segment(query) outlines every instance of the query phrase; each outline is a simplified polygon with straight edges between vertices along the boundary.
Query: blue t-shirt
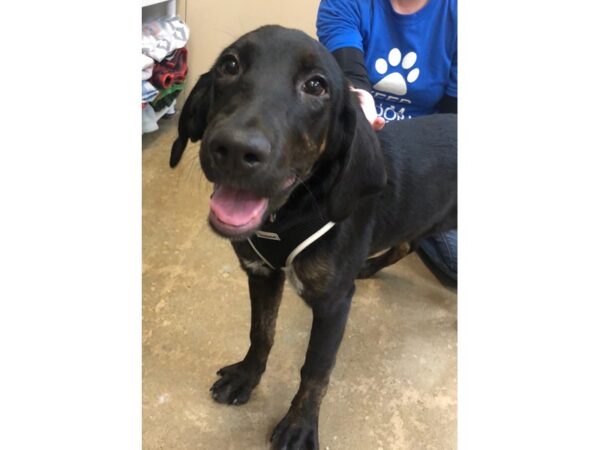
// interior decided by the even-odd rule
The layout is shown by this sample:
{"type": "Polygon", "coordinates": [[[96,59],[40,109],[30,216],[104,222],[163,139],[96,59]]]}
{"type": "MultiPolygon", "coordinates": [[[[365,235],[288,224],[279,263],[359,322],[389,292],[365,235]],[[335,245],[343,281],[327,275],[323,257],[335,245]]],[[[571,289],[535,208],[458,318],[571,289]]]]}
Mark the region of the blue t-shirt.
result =
{"type": "Polygon", "coordinates": [[[319,39],[330,52],[346,47],[353,47],[363,51],[366,66],[378,114],[388,121],[397,120],[435,113],[437,104],[446,94],[457,98],[457,0],[429,0],[423,8],[414,14],[406,15],[396,13],[388,0],[321,0],[317,21],[317,32],[319,39]]]}

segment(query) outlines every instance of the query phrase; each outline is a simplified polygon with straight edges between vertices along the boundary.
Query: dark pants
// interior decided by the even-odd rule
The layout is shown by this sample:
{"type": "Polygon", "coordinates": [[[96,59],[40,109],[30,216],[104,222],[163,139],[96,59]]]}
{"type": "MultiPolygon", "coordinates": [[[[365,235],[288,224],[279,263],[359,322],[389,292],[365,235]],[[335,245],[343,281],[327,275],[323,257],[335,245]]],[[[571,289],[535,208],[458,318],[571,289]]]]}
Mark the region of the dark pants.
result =
{"type": "Polygon", "coordinates": [[[419,248],[426,256],[430,260],[432,264],[447,276],[456,281],[457,279],[457,229],[426,238],[419,242],[419,248]]]}

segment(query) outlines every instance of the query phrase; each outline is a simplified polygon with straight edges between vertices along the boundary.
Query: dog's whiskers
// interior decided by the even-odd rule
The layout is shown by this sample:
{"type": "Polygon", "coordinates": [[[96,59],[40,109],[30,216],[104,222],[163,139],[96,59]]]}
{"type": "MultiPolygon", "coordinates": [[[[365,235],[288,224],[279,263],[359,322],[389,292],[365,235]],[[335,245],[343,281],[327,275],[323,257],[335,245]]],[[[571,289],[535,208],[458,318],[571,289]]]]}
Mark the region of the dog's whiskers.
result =
{"type": "Polygon", "coordinates": [[[190,181],[189,180],[193,171],[194,167],[199,168],[199,155],[196,153],[194,157],[190,158],[190,159],[187,166],[187,176],[186,181],[190,181]]]}
{"type": "MultiPolygon", "coordinates": [[[[181,178],[183,175],[185,180],[187,183],[190,179],[192,172],[193,174],[193,169],[194,165],[198,163],[199,159],[199,154],[195,153],[184,162],[184,168],[182,172],[181,171],[178,181],[178,185],[181,178]]],[[[196,167],[199,167],[199,163],[198,166],[196,167]]]]}
{"type": "Polygon", "coordinates": [[[304,188],[308,193],[321,218],[323,218],[323,216],[321,212],[321,208],[319,208],[318,200],[317,199],[310,189],[308,185],[299,177],[298,178],[299,182],[304,188]]]}
{"type": "Polygon", "coordinates": [[[214,31],[222,33],[233,38],[237,37],[236,36],[236,35],[225,29],[215,27],[214,30],[214,31]]]}

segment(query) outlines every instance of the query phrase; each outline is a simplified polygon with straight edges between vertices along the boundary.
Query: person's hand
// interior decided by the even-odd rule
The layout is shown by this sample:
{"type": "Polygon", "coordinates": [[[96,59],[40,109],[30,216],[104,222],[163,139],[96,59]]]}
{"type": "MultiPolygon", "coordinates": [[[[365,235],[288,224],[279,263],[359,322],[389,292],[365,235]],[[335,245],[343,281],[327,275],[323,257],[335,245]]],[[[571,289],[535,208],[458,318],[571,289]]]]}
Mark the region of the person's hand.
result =
{"type": "Polygon", "coordinates": [[[360,103],[362,109],[365,116],[371,125],[374,131],[378,131],[382,129],[385,124],[385,120],[377,115],[374,99],[368,91],[351,87],[351,90],[356,93],[360,103]]]}

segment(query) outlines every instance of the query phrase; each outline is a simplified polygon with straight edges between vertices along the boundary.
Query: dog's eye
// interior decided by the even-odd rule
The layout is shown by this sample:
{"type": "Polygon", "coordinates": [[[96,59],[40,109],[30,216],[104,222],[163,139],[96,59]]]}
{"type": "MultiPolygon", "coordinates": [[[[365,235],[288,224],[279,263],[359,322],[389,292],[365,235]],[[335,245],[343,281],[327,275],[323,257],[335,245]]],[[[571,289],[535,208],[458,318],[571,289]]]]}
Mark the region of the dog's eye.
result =
{"type": "Polygon", "coordinates": [[[219,65],[219,69],[221,73],[232,76],[238,74],[239,70],[239,64],[236,58],[231,55],[226,55],[221,61],[219,65]]]}
{"type": "Polygon", "coordinates": [[[325,95],[327,87],[326,83],[324,79],[320,77],[314,77],[306,81],[302,86],[302,90],[309,95],[318,96],[325,95]]]}

